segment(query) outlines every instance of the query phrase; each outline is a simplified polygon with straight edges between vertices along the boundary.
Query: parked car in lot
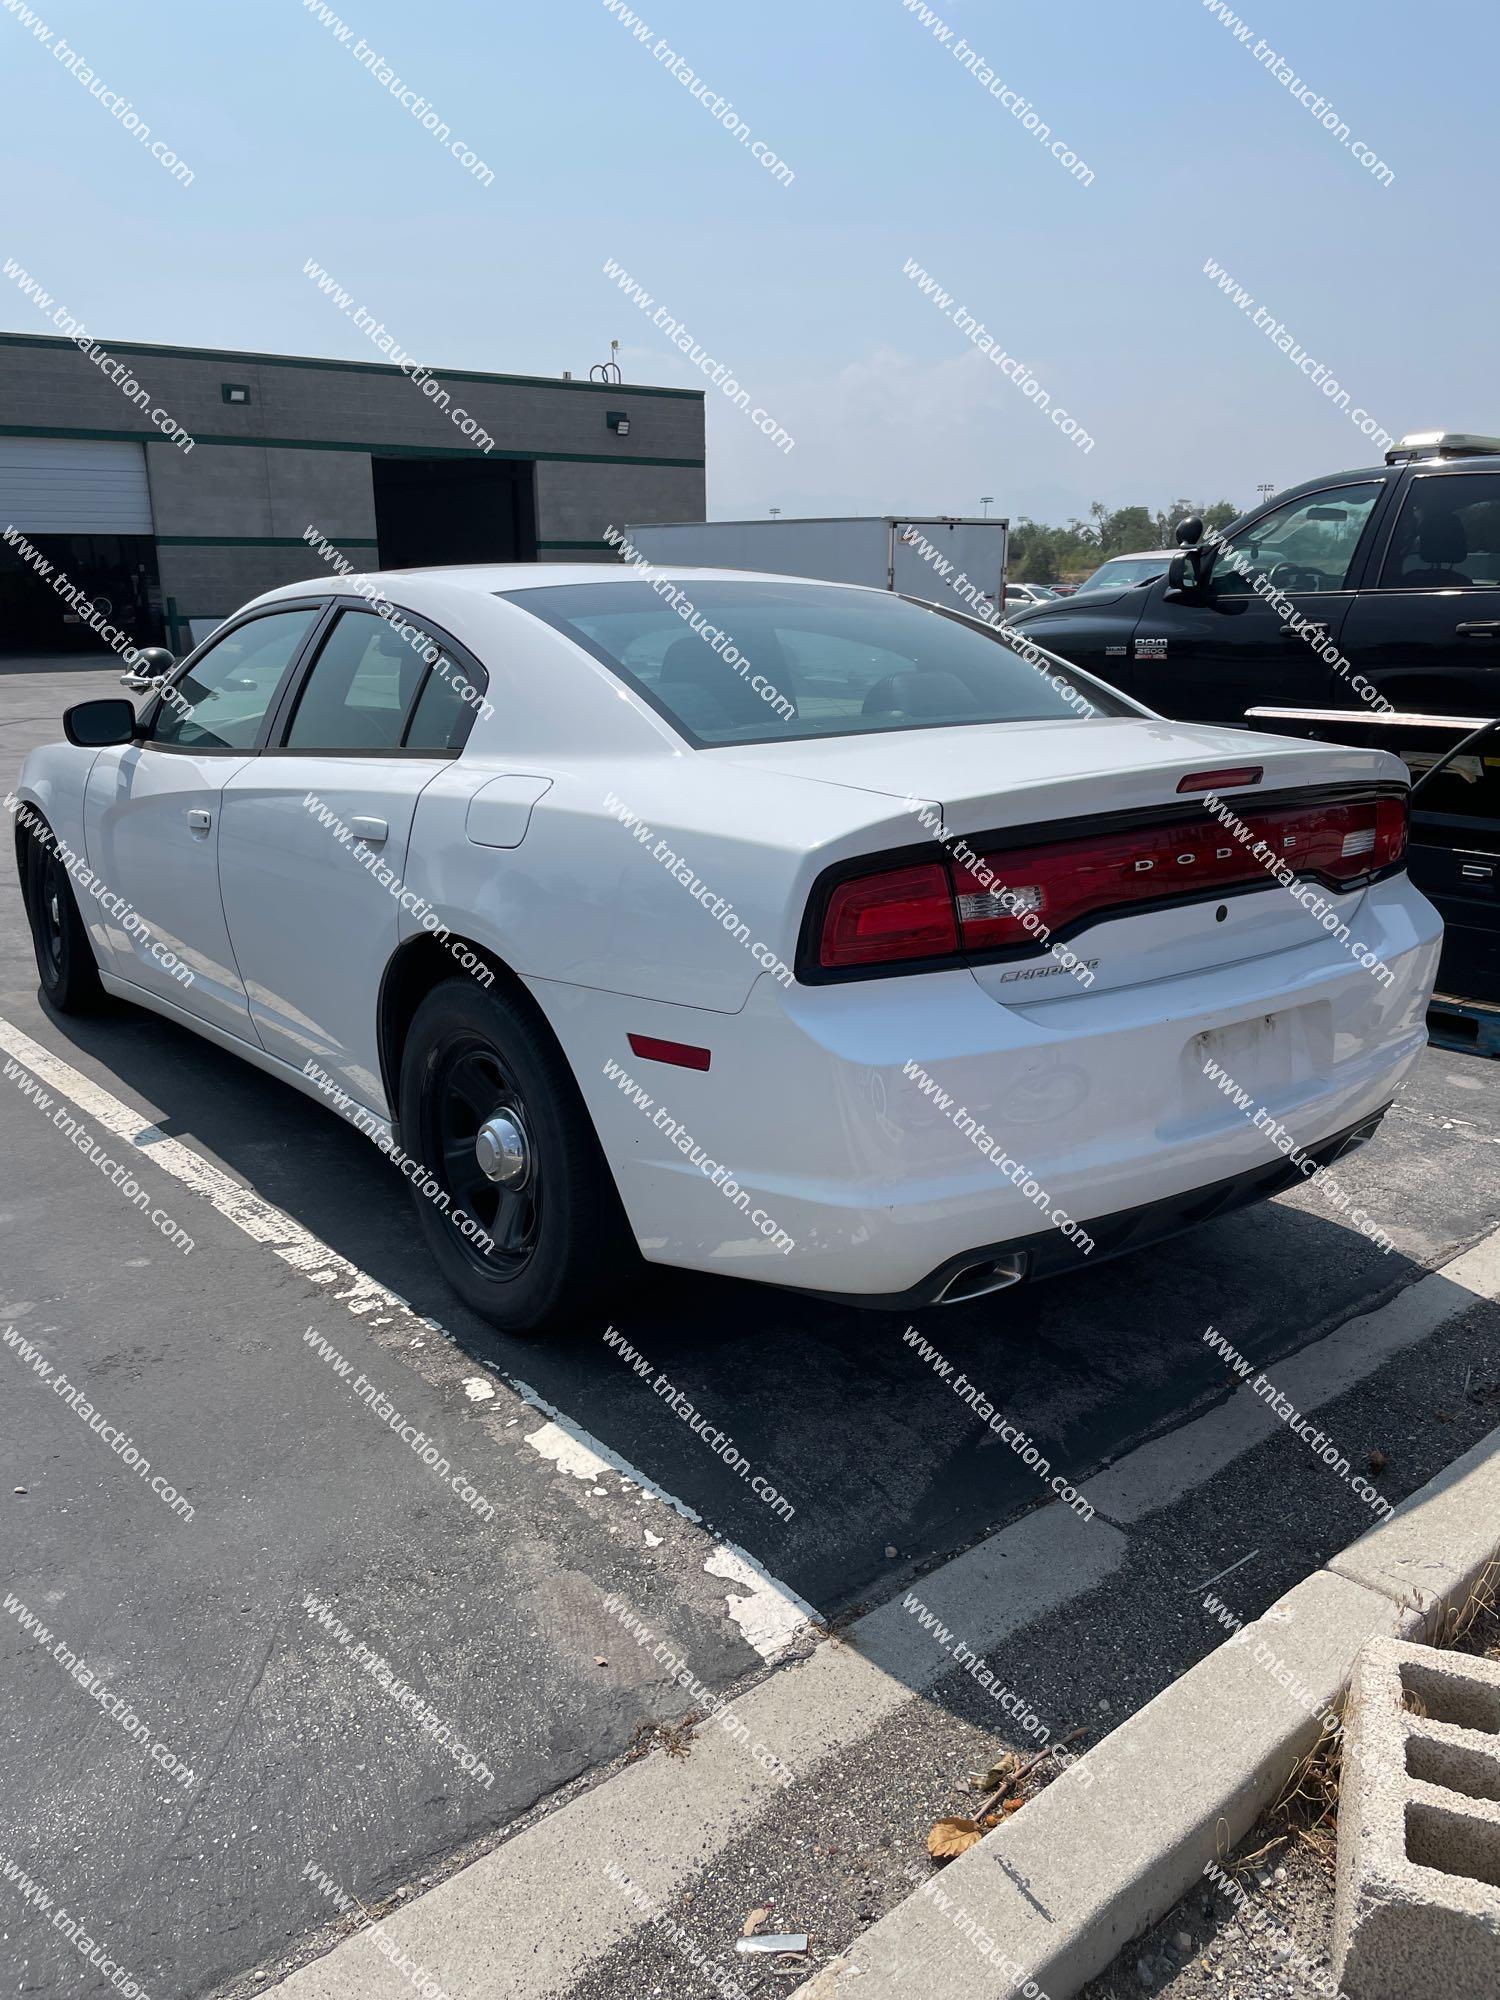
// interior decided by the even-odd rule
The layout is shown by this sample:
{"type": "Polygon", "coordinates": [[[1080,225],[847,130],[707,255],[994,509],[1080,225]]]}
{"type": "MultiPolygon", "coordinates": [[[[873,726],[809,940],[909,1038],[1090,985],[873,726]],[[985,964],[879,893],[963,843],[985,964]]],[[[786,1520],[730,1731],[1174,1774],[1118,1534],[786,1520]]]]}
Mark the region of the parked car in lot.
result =
{"type": "Polygon", "coordinates": [[[1368,707],[1376,694],[1398,709],[1492,717],[1500,701],[1500,439],[1428,431],[1403,438],[1380,466],[1307,480],[1230,525],[1177,582],[1166,568],[1111,580],[1109,571],[1142,558],[1117,558],[1101,567],[1068,603],[1039,607],[1015,621],[1029,636],[1168,714],[1196,720],[1241,722],[1249,706],[1368,707]],[[1346,671],[1329,659],[1331,650],[1348,660],[1346,671]]]}
{"type": "Polygon", "coordinates": [[[1050,591],[1043,586],[1007,582],[1004,588],[1004,609],[1007,616],[1015,610],[1052,601],[1050,591]]]}
{"type": "Polygon", "coordinates": [[[1177,551],[1173,548],[1117,554],[1107,559],[1069,594],[1074,597],[1128,591],[1153,583],[1164,576],[1177,551]]]}
{"type": "Polygon", "coordinates": [[[456,568],[289,585],[256,600],[184,660],[138,714],[121,698],[74,705],[61,742],[28,753],[15,798],[18,859],[45,997],[66,1012],[108,991],[176,1021],[350,1116],[403,1159],[421,1232],[456,1291],[499,1325],[525,1330],[568,1317],[646,1260],[900,1306],[963,1298],[1139,1245],[1283,1186],[1297,1171],[1207,1072],[1214,1062],[1321,1162],[1370,1134],[1421,1051],[1440,926],[1403,871],[1406,772],[1389,754],[1164,721],[1117,691],[976,621],[884,591],[725,571],[643,579],[601,566],[456,568]],[[1325,896],[1387,975],[1377,980],[1206,808],[1212,791],[1325,896]]]}

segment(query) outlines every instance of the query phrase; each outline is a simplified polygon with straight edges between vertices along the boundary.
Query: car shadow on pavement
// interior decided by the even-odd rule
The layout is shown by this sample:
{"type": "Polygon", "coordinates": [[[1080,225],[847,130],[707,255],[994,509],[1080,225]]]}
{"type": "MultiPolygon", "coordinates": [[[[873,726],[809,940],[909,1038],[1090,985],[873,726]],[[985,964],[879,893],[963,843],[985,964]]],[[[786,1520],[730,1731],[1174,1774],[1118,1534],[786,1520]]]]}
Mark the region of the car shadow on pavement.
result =
{"type": "MultiPolygon", "coordinates": [[[[990,1429],[972,1407],[974,1388],[1030,1439],[1053,1475],[1081,1482],[1103,1464],[1233,1390],[1237,1379],[1202,1337],[1209,1323],[1259,1367],[1408,1284],[1421,1269],[1313,1208],[1276,1200],[1206,1224],[1160,1246],[1048,1282],[906,1317],[835,1304],[751,1283],[649,1271],[623,1284],[598,1321],[553,1341],[504,1336],[469,1312],[445,1287],[423,1249],[405,1183],[370,1144],[331,1113],[177,1026],[119,1003],[93,1019],[52,1019],[56,1032],[163,1111],[162,1130],[202,1150],[370,1275],[444,1326],[474,1359],[528,1385],[829,1617],[896,1589],[905,1578],[1053,1497],[1045,1475],[990,1429]]],[[[1351,1186],[1382,1140],[1340,1167],[1351,1186]]]]}

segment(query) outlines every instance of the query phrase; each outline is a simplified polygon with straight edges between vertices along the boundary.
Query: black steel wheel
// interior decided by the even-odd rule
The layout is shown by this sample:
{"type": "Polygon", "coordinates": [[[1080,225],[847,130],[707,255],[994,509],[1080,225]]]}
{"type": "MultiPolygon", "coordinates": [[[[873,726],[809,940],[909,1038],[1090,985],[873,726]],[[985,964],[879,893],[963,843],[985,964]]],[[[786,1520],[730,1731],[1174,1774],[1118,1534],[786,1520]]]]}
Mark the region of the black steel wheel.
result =
{"type": "Polygon", "coordinates": [[[62,1013],[87,1012],[104,998],[91,942],[80,915],[69,874],[58,854],[50,828],[26,832],[22,861],[23,894],[42,988],[46,999],[62,1013]]]}
{"type": "Polygon", "coordinates": [[[417,1007],[402,1053],[399,1095],[400,1133],[420,1229],[445,1278],[471,1307],[505,1330],[524,1333],[591,1325],[594,1306],[610,1302],[637,1274],[638,1256],[591,1121],[562,1051],[526,996],[483,987],[470,977],[456,977],[432,989],[417,1007]]]}

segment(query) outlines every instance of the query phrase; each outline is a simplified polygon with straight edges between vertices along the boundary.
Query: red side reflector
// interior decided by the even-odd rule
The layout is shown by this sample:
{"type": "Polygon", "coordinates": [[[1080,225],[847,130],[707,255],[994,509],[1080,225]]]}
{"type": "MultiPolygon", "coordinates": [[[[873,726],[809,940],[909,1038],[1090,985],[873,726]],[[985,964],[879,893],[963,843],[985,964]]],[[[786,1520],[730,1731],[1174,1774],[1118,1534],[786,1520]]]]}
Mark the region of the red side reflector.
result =
{"type": "Polygon", "coordinates": [[[1180,780],[1176,789],[1179,794],[1209,792],[1255,784],[1261,781],[1264,767],[1235,767],[1187,774],[1180,780]]]}
{"type": "Polygon", "coordinates": [[[627,1039],[632,1050],[639,1057],[698,1071],[706,1071],[710,1068],[711,1051],[705,1048],[630,1032],[627,1039]]]}
{"type": "Polygon", "coordinates": [[[933,863],[893,870],[848,881],[838,886],[829,900],[820,943],[820,964],[826,968],[865,966],[938,956],[957,951],[959,940],[949,875],[944,865],[933,863]]]}

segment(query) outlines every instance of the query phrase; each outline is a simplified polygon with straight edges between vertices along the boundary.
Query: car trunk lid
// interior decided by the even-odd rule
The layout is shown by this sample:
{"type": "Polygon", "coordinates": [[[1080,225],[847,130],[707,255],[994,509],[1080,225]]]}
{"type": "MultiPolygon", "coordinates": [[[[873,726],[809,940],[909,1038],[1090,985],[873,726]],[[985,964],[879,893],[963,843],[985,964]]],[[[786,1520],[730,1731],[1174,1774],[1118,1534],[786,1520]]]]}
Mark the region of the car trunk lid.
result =
{"type": "MultiPolygon", "coordinates": [[[[959,863],[987,856],[991,876],[959,881],[959,888],[1023,897],[1044,917],[1048,900],[1027,884],[1026,856],[1035,847],[1073,841],[1116,822],[1125,844],[1139,832],[1140,858],[1118,864],[1162,891],[1148,903],[1038,930],[997,958],[985,950],[970,954],[977,979],[995,999],[1015,1004],[1128,985],[1290,949],[1329,935],[1358,909],[1358,891],[1310,888],[1303,901],[1251,853],[1272,799],[1307,798],[1405,781],[1404,766],[1386,753],[1152,718],[1055,721],[913,731],[764,746],[734,754],[780,773],[898,798],[911,814],[911,847],[937,839],[959,863]],[[1244,830],[1213,816],[1209,773],[1236,771],[1241,782],[1224,784],[1224,809],[1244,830]],[[1220,862],[1269,894],[1246,893],[1246,880],[1215,881],[1220,862]],[[1150,831],[1163,825],[1183,833],[1167,852],[1150,831]]],[[[1285,859],[1295,869],[1304,852],[1298,835],[1285,859]]]]}

